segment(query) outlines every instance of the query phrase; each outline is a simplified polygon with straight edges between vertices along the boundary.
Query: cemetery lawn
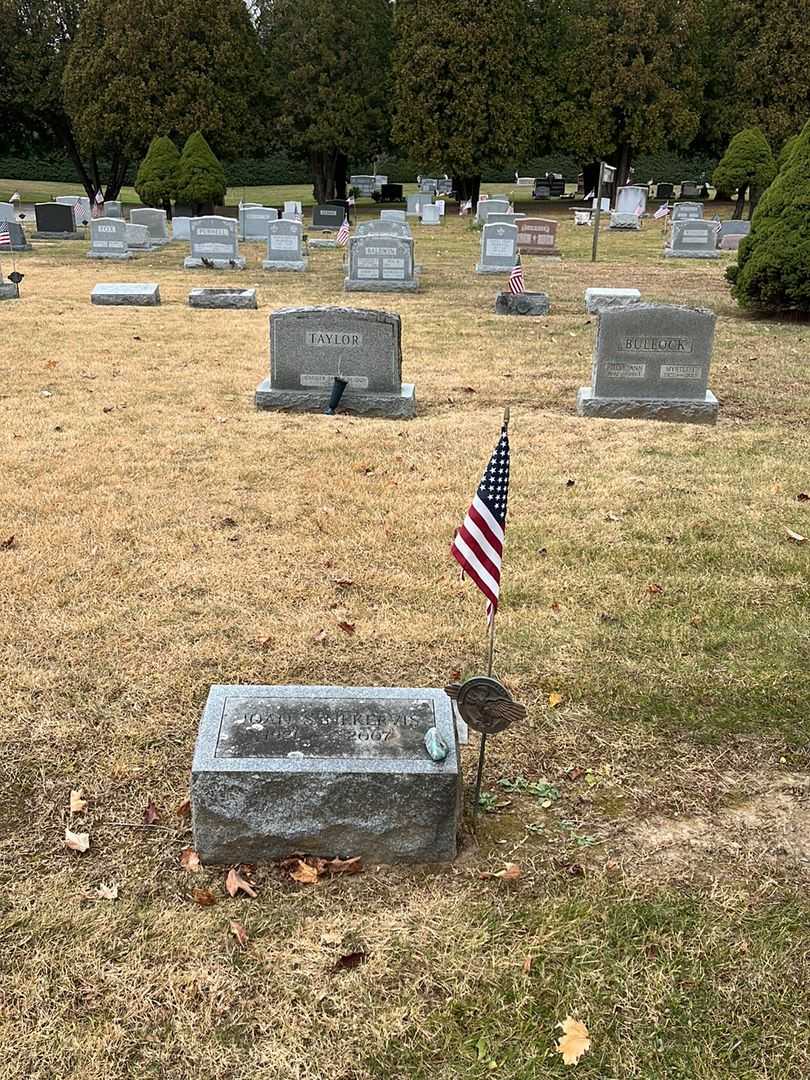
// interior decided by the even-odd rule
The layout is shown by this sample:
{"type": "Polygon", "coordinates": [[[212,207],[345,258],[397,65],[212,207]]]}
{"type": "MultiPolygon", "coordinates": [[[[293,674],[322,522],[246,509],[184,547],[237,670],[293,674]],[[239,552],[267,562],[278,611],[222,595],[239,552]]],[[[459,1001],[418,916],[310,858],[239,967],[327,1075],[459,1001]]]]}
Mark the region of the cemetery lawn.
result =
{"type": "MultiPolygon", "coordinates": [[[[86,243],[41,243],[18,258],[24,298],[1,307],[0,650],[5,683],[0,721],[5,780],[0,808],[0,1052],[4,1079],[384,1080],[471,1078],[614,1080],[799,1080],[810,1074],[808,1014],[810,821],[808,570],[810,535],[808,324],[751,320],[730,301],[719,261],[663,260],[660,228],[648,221],[640,234],[604,233],[598,266],[589,265],[591,233],[559,205],[561,264],[525,260],[527,288],[551,293],[551,315],[530,320],[494,316],[499,277],[474,275],[480,235],[455,216],[440,229],[413,227],[424,289],[415,295],[344,295],[340,252],[312,251],[307,274],[261,274],[261,245],[242,245],[249,269],[236,275],[182,270],[183,243],[120,265],[85,260],[86,243]],[[511,405],[512,481],[495,671],[530,710],[525,724],[491,740],[479,833],[450,868],[378,868],[302,886],[271,865],[249,874],[259,896],[227,896],[222,867],[186,872],[178,860],[191,832],[175,810],[185,797],[197,722],[210,685],[217,682],[432,686],[485,670],[484,606],[470,582],[460,582],[447,550],[497,438],[503,405],[511,405]],[[639,287],[646,299],[708,306],[719,314],[710,385],[722,404],[717,428],[576,418],[575,391],[589,379],[595,320],[584,314],[583,290],[589,286],[639,287]],[[345,303],[402,314],[404,379],[415,383],[420,414],[411,422],[254,412],[251,396],[268,369],[267,318],[273,307],[345,303]],[[160,282],[160,309],[91,307],[92,285],[113,280],[160,282]],[[192,286],[258,285],[259,311],[197,311],[184,305],[192,286]],[[553,1048],[567,1015],[587,1024],[592,1048],[570,1069],[553,1048]],[[64,849],[65,826],[91,837],[85,855],[64,849]],[[81,787],[87,809],[70,817],[69,794],[81,787]],[[232,934],[233,921],[247,930],[244,949],[232,934]],[[159,818],[142,827],[150,799],[159,818]]],[[[475,738],[463,752],[467,780],[474,776],[475,738]]]]}

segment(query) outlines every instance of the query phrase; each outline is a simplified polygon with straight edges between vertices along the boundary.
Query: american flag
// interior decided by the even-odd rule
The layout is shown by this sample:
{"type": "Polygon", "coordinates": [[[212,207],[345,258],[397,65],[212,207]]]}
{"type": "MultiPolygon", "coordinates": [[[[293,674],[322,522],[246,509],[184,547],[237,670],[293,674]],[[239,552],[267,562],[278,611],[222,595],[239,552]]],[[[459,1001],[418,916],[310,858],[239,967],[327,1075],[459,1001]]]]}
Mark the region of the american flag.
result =
{"type": "Polygon", "coordinates": [[[348,220],[344,218],[344,220],[337,234],[336,240],[337,246],[345,246],[348,242],[350,231],[348,220]]]}
{"type": "Polygon", "coordinates": [[[460,204],[459,209],[459,213],[462,217],[468,214],[472,208],[472,200],[468,199],[460,204]]]}
{"type": "Polygon", "coordinates": [[[0,249],[6,248],[11,250],[12,245],[9,226],[7,222],[5,221],[0,222],[0,249]]]}
{"type": "Polygon", "coordinates": [[[659,219],[666,216],[670,213],[670,209],[668,203],[665,203],[655,212],[654,217],[655,219],[659,219]]]}
{"type": "Polygon", "coordinates": [[[461,528],[456,531],[450,552],[462,567],[462,574],[468,574],[487,600],[487,617],[491,623],[498,605],[502,556],[506,522],[510,459],[507,429],[504,425],[497,445],[490,459],[461,528]]]}
{"type": "Polygon", "coordinates": [[[521,294],[525,293],[525,283],[522,265],[519,262],[511,271],[509,277],[509,291],[513,294],[521,294]]]}

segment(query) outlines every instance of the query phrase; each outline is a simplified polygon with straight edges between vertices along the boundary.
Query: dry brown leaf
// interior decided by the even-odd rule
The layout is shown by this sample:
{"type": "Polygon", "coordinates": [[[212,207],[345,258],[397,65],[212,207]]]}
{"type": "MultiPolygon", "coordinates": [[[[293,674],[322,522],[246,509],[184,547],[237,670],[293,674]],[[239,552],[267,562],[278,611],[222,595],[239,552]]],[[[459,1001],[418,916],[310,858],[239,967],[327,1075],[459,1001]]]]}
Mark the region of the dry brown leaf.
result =
{"type": "Polygon", "coordinates": [[[363,871],[362,860],[360,856],[344,860],[337,858],[330,860],[325,863],[325,869],[331,874],[355,874],[363,871]]]}
{"type": "Polygon", "coordinates": [[[228,873],[225,884],[226,890],[231,897],[235,897],[240,890],[250,897],[255,898],[257,893],[250,883],[243,878],[235,868],[231,868],[228,873]]]}
{"type": "Polygon", "coordinates": [[[204,907],[213,906],[217,901],[216,897],[209,889],[194,889],[192,895],[195,902],[200,906],[204,907]]]}
{"type": "Polygon", "coordinates": [[[569,780],[575,782],[585,776],[586,770],[580,766],[576,766],[569,771],[567,775],[569,780]]]}
{"type": "Polygon", "coordinates": [[[156,806],[151,797],[143,812],[143,818],[144,824],[149,825],[154,824],[159,818],[159,814],[156,806]]]}
{"type": "Polygon", "coordinates": [[[566,1065],[577,1064],[582,1055],[590,1049],[591,1043],[587,1028],[583,1023],[568,1016],[563,1022],[557,1025],[563,1030],[563,1035],[559,1038],[555,1049],[561,1054],[566,1065]]]}
{"type": "Polygon", "coordinates": [[[478,876],[483,880],[499,879],[508,881],[519,879],[522,874],[520,865],[516,863],[507,863],[504,869],[494,872],[483,871],[478,876]]]}
{"type": "Polygon", "coordinates": [[[290,869],[289,876],[297,882],[304,884],[311,884],[316,882],[320,876],[321,871],[318,865],[311,865],[299,859],[294,867],[290,869]]]}
{"type": "Polygon", "coordinates": [[[650,596],[661,595],[664,591],[663,586],[657,583],[652,583],[647,586],[647,591],[650,596]]]}
{"type": "Polygon", "coordinates": [[[805,502],[810,500],[810,495],[806,492],[800,492],[797,496],[797,501],[805,502]]]}
{"type": "Polygon", "coordinates": [[[4,540],[0,542],[0,550],[9,550],[17,546],[16,539],[14,533],[4,540]]]}
{"type": "Polygon", "coordinates": [[[82,853],[87,851],[90,846],[90,838],[88,833],[75,833],[66,828],[65,831],[65,845],[69,850],[73,850],[82,853]]]}
{"type": "Polygon", "coordinates": [[[338,627],[348,635],[352,636],[355,632],[355,624],[346,621],[342,621],[338,623],[338,627]]]}
{"type": "Polygon", "coordinates": [[[533,959],[531,955],[527,955],[524,960],[522,967],[523,974],[529,975],[531,971],[533,959]]]}
{"type": "Polygon", "coordinates": [[[238,945],[242,948],[246,948],[248,941],[248,936],[245,927],[240,923],[236,921],[230,921],[230,931],[234,936],[238,945]]]}
{"type": "Polygon", "coordinates": [[[83,813],[87,806],[87,802],[83,797],[83,788],[71,789],[70,793],[69,808],[71,815],[83,813]]]}
{"type": "Polygon", "coordinates": [[[324,643],[327,639],[327,631],[323,628],[314,635],[313,640],[317,643],[324,643]]]}
{"type": "Polygon", "coordinates": [[[337,972],[344,970],[350,970],[355,968],[366,962],[367,958],[367,953],[361,950],[357,950],[339,957],[333,966],[332,971],[337,972]]]}
{"type": "Polygon", "coordinates": [[[199,872],[201,868],[201,863],[199,855],[190,845],[181,850],[180,857],[180,864],[186,870],[193,873],[199,872]]]}
{"type": "Polygon", "coordinates": [[[807,542],[807,537],[804,536],[796,532],[785,526],[784,528],[789,540],[797,544],[802,544],[807,542]]]}
{"type": "Polygon", "coordinates": [[[333,578],[333,584],[338,588],[347,588],[351,587],[354,583],[352,579],[344,578],[333,578]]]}
{"type": "Polygon", "coordinates": [[[110,885],[100,885],[97,891],[97,895],[98,899],[108,900],[112,901],[117,900],[119,895],[118,886],[115,882],[110,885]]]}
{"type": "Polygon", "coordinates": [[[548,694],[548,702],[549,706],[553,708],[562,703],[563,697],[559,692],[553,692],[548,694]]]}
{"type": "Polygon", "coordinates": [[[191,804],[189,798],[185,798],[179,803],[175,809],[175,814],[181,818],[188,818],[191,813],[191,804]]]}

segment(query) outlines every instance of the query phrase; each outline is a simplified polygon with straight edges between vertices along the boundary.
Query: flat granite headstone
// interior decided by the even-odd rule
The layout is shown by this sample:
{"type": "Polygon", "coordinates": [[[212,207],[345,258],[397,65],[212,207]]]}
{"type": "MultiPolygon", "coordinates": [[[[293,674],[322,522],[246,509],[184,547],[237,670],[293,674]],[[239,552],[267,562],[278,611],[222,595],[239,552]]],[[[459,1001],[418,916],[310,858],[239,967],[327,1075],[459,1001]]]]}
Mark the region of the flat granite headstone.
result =
{"type": "Polygon", "coordinates": [[[716,316],[708,310],[670,305],[635,304],[625,308],[608,308],[600,313],[593,358],[592,385],[580,388],[577,397],[577,414],[589,417],[649,419],[708,424],[715,424],[718,412],[718,401],[707,387],[716,316]]]}
{"type": "Polygon", "coordinates": [[[509,292],[500,292],[496,297],[496,314],[501,315],[532,316],[540,316],[549,314],[549,297],[547,293],[539,292],[526,292],[519,294],[513,294],[509,292]]]}
{"type": "Polygon", "coordinates": [[[560,258],[560,253],[556,246],[557,221],[552,219],[524,217],[516,219],[518,248],[521,254],[560,258]]]}
{"type": "Polygon", "coordinates": [[[54,202],[35,204],[36,231],[32,234],[35,239],[83,239],[83,233],[76,230],[72,206],[54,202]]]}
{"type": "Polygon", "coordinates": [[[456,857],[461,810],[461,772],[451,702],[443,690],[362,687],[217,685],[211,688],[200,725],[192,767],[191,794],[194,847],[205,864],[258,863],[300,853],[321,856],[356,857],[383,863],[451,862],[456,857]],[[436,763],[426,752],[425,733],[434,726],[448,749],[447,758],[436,763]]]}
{"type": "Polygon", "coordinates": [[[484,225],[482,230],[479,261],[475,268],[476,272],[480,274],[497,273],[501,274],[508,273],[516,264],[518,256],[517,249],[517,241],[518,229],[516,225],[495,223],[484,225]]]}
{"type": "Polygon", "coordinates": [[[147,225],[132,224],[128,222],[126,223],[126,235],[128,247],[133,250],[142,251],[148,251],[152,249],[152,240],[147,225]]]}
{"type": "Polygon", "coordinates": [[[155,283],[99,283],[94,288],[91,295],[91,303],[95,305],[110,306],[158,306],[160,302],[159,284],[155,283]]]}
{"type": "Polygon", "coordinates": [[[145,225],[149,231],[152,246],[162,246],[170,242],[167,225],[167,215],[164,210],[153,208],[136,208],[131,211],[129,220],[131,224],[145,225]]]}
{"type": "Polygon", "coordinates": [[[344,281],[344,290],[349,291],[378,292],[417,292],[420,285],[415,273],[412,238],[389,235],[366,234],[352,237],[349,242],[348,263],[348,273],[344,281]]]}
{"type": "Polygon", "coordinates": [[[585,306],[588,313],[598,313],[611,307],[624,307],[641,301],[641,295],[639,289],[629,288],[601,288],[593,287],[585,290],[585,306]]]}
{"type": "Polygon", "coordinates": [[[190,307],[206,309],[257,309],[256,288],[221,287],[223,288],[195,288],[189,292],[187,302],[190,307]]]}
{"type": "Polygon", "coordinates": [[[32,246],[27,240],[22,224],[15,221],[6,221],[7,228],[8,227],[12,251],[18,252],[21,251],[32,251],[32,246]]]}
{"type": "Polygon", "coordinates": [[[90,220],[90,248],[87,254],[87,258],[98,259],[127,260],[131,257],[128,245],[127,223],[120,219],[106,219],[102,217],[90,220]]]}
{"type": "Polygon", "coordinates": [[[672,223],[668,247],[664,251],[665,257],[678,258],[712,259],[720,257],[717,247],[718,222],[700,219],[688,220],[677,221],[672,223]]]}
{"type": "Polygon", "coordinates": [[[258,387],[255,400],[258,409],[323,412],[329,401],[336,376],[348,382],[339,406],[341,411],[401,419],[414,417],[416,410],[415,387],[401,382],[401,324],[399,315],[375,310],[320,306],[281,309],[272,313],[269,322],[271,374],[258,387]]]}
{"type": "Polygon", "coordinates": [[[277,221],[268,221],[267,226],[267,249],[266,258],[262,264],[263,270],[301,272],[307,270],[308,260],[302,253],[303,226],[300,221],[282,219],[277,221]]]}
{"type": "Polygon", "coordinates": [[[223,269],[245,269],[245,259],[239,255],[238,230],[238,223],[234,218],[214,215],[190,219],[190,238],[191,254],[184,259],[185,269],[204,267],[223,269]]]}

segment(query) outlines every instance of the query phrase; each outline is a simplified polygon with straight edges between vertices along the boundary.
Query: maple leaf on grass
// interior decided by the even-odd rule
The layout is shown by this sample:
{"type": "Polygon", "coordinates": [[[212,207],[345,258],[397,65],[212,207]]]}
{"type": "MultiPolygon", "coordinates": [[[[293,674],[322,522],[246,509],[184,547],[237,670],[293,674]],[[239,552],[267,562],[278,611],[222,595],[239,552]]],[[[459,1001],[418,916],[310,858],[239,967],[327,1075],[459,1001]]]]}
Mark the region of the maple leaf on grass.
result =
{"type": "Polygon", "coordinates": [[[87,806],[87,802],[83,797],[83,788],[70,790],[69,809],[71,815],[83,813],[87,806]]]}
{"type": "Polygon", "coordinates": [[[180,857],[180,864],[186,870],[193,873],[199,872],[201,868],[201,863],[199,855],[190,845],[181,850],[180,857]]]}
{"type": "Polygon", "coordinates": [[[204,907],[213,906],[216,902],[216,897],[209,889],[194,889],[192,895],[195,902],[200,906],[204,907]]]}
{"type": "Polygon", "coordinates": [[[580,1021],[569,1016],[558,1025],[563,1031],[563,1035],[559,1038],[555,1049],[561,1054],[566,1065],[576,1065],[584,1053],[590,1049],[591,1042],[586,1026],[580,1021]]]}
{"type": "Polygon", "coordinates": [[[330,860],[325,863],[325,869],[331,874],[353,874],[360,873],[364,870],[360,855],[352,858],[344,860],[337,858],[330,860]]]}
{"type": "Polygon", "coordinates": [[[175,814],[181,818],[188,818],[191,813],[191,806],[189,798],[185,798],[179,803],[175,809],[175,814]]]}
{"type": "Polygon", "coordinates": [[[143,820],[145,825],[153,825],[159,818],[159,814],[156,806],[151,797],[143,812],[143,820]]]}
{"type": "Polygon", "coordinates": [[[253,898],[257,897],[257,893],[250,883],[242,877],[235,867],[231,867],[226,878],[225,886],[226,890],[231,897],[235,897],[239,891],[243,891],[247,896],[253,898]]]}
{"type": "Polygon", "coordinates": [[[299,859],[296,864],[289,869],[289,875],[292,880],[304,884],[313,884],[317,882],[322,872],[322,867],[316,863],[316,865],[312,865],[299,859]]]}
{"type": "Polygon", "coordinates": [[[88,833],[75,833],[66,828],[65,831],[65,845],[68,849],[82,853],[87,851],[90,846],[90,838],[88,833]]]}
{"type": "Polygon", "coordinates": [[[246,948],[248,941],[248,935],[244,926],[240,923],[236,921],[230,921],[230,931],[235,938],[237,943],[241,948],[246,948]]]}

